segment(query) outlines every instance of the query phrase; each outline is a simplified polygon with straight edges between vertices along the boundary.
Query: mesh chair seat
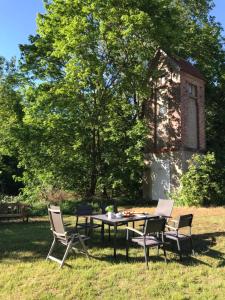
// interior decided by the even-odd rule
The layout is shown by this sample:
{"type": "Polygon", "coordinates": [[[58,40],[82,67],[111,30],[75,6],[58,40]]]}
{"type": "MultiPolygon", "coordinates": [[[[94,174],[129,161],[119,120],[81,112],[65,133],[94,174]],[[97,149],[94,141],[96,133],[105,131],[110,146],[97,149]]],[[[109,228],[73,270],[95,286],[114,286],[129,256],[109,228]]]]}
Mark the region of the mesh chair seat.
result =
{"type": "Polygon", "coordinates": [[[136,237],[131,239],[131,241],[136,243],[140,245],[140,246],[144,246],[144,245],[153,247],[154,246],[158,246],[163,244],[164,243],[157,238],[153,236],[146,236],[144,241],[144,237],[136,237]]]}
{"type": "Polygon", "coordinates": [[[86,228],[90,228],[88,229],[92,228],[96,228],[101,227],[101,225],[94,223],[93,224],[89,223],[78,223],[76,227],[77,228],[81,228],[79,229],[86,228]]]}
{"type": "Polygon", "coordinates": [[[190,237],[191,236],[180,233],[176,231],[168,231],[166,232],[165,233],[165,237],[168,238],[176,240],[178,239],[181,240],[189,239],[190,237]]]}
{"type": "Polygon", "coordinates": [[[79,236],[82,240],[88,240],[91,238],[84,235],[76,234],[73,235],[69,236],[68,240],[69,242],[72,238],[74,243],[75,242],[79,240],[79,236]]]}

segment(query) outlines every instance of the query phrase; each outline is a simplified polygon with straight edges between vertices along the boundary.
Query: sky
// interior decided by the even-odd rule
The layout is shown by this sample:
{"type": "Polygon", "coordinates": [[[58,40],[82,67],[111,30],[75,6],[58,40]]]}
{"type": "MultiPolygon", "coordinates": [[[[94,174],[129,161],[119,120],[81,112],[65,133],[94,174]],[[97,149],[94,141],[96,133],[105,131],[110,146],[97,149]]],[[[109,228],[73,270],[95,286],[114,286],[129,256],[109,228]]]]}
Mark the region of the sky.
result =
{"type": "MultiPolygon", "coordinates": [[[[6,59],[10,59],[13,55],[19,58],[20,54],[18,45],[21,44],[28,43],[28,39],[29,35],[34,35],[36,31],[36,17],[38,13],[44,13],[44,8],[42,0],[0,0],[0,56],[4,56],[6,59]]],[[[215,15],[217,21],[221,23],[224,29],[225,29],[225,0],[214,0],[215,6],[214,11],[210,14],[215,15]]]]}
{"type": "Polygon", "coordinates": [[[18,45],[21,44],[27,43],[29,35],[33,34],[34,35],[36,31],[36,17],[38,12],[42,13],[44,12],[44,8],[42,0],[0,0],[0,56],[4,56],[5,58],[9,59],[13,56],[19,57],[20,53],[18,45]]]}

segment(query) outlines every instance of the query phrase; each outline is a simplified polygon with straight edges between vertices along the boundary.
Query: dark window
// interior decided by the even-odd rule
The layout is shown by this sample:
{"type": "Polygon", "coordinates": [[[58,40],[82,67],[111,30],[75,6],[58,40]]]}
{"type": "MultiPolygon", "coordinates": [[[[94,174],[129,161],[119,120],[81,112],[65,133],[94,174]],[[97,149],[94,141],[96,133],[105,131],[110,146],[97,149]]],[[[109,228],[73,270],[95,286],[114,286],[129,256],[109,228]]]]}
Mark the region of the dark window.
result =
{"type": "Polygon", "coordinates": [[[190,148],[195,149],[199,148],[198,147],[198,129],[199,131],[198,124],[198,115],[197,96],[197,86],[194,85],[190,83],[188,83],[188,93],[189,97],[186,108],[187,108],[186,121],[186,138],[185,145],[190,148]]]}

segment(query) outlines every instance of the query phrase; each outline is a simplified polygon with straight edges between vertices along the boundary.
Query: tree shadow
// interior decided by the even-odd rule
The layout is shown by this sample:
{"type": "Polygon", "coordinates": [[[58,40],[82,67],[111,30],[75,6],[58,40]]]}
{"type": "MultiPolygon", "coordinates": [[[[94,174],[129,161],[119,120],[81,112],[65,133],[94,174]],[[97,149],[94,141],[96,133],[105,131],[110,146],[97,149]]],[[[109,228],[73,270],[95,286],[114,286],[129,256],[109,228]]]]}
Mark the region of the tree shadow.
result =
{"type": "Polygon", "coordinates": [[[43,257],[47,255],[48,247],[50,247],[52,237],[51,233],[49,229],[49,221],[35,221],[31,220],[27,223],[20,222],[0,223],[0,233],[1,237],[0,242],[0,250],[1,248],[0,257],[0,261],[6,259],[10,259],[22,261],[33,261],[39,259],[43,259],[43,257]]]}
{"type": "MultiPolygon", "coordinates": [[[[17,222],[9,223],[0,223],[0,250],[0,262],[6,260],[13,260],[27,262],[32,262],[45,259],[50,248],[53,238],[49,226],[49,222],[45,220],[32,221],[32,220],[28,223],[17,222]]],[[[101,261],[106,261],[113,264],[122,263],[144,262],[144,257],[142,248],[132,244],[128,245],[131,252],[128,262],[126,259],[126,243],[125,232],[122,228],[118,229],[117,244],[117,258],[114,260],[113,252],[114,238],[112,233],[110,242],[108,239],[108,230],[105,231],[105,238],[102,243],[100,230],[94,230],[91,238],[88,243],[90,253],[92,258],[101,261]],[[134,249],[139,249],[138,252],[134,249]]],[[[201,260],[201,255],[207,256],[218,261],[217,269],[225,266],[225,253],[212,248],[217,244],[217,239],[220,237],[225,237],[225,232],[209,232],[207,233],[193,235],[194,248],[197,255],[184,257],[181,262],[175,255],[169,259],[171,262],[175,261],[184,265],[191,266],[206,265],[212,267],[208,263],[201,260]]],[[[150,262],[158,262],[164,260],[163,256],[154,255],[150,249],[150,262]]],[[[167,252],[176,253],[176,247],[171,246],[171,243],[166,245],[167,252]]],[[[59,246],[55,249],[59,255],[63,254],[65,250],[64,248],[59,246]]]]}
{"type": "Polygon", "coordinates": [[[225,253],[211,248],[217,245],[217,238],[221,237],[225,237],[225,232],[209,232],[207,233],[206,233],[194,235],[193,240],[194,238],[194,243],[195,251],[200,254],[202,254],[209,257],[219,261],[219,263],[217,267],[223,267],[225,264],[225,253]]]}

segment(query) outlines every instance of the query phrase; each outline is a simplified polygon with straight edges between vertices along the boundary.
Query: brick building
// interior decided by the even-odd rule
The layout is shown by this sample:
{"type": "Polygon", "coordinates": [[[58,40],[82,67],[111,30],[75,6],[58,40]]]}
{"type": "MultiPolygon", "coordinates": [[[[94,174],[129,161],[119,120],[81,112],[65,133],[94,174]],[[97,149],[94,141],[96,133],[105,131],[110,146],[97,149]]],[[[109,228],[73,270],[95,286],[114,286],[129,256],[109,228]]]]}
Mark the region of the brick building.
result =
{"type": "Polygon", "coordinates": [[[178,181],[179,175],[187,169],[187,161],[195,152],[205,152],[205,140],[204,88],[205,83],[202,75],[191,63],[179,58],[174,58],[170,57],[160,50],[158,54],[157,67],[158,74],[153,86],[153,95],[149,104],[149,125],[150,129],[149,144],[147,148],[145,160],[146,166],[146,171],[144,177],[144,197],[148,199],[157,200],[160,198],[167,198],[172,189],[178,186],[178,181]]]}

